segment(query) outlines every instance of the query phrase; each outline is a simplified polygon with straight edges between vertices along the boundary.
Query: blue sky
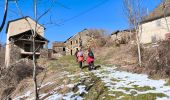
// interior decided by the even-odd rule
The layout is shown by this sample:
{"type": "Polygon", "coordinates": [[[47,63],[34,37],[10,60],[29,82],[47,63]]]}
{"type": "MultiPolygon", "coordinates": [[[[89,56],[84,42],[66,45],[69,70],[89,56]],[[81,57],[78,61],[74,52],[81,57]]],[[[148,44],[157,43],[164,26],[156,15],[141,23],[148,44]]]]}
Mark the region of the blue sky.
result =
{"type": "MultiPolygon", "coordinates": [[[[96,28],[99,29],[104,29],[110,32],[117,30],[126,29],[128,28],[128,24],[126,18],[123,7],[123,0],[55,0],[57,1],[52,8],[49,13],[42,18],[39,23],[44,25],[46,28],[45,32],[45,36],[50,42],[57,41],[64,41],[71,36],[85,28],[92,29],[96,28]],[[48,24],[52,22],[54,23],[52,24],[48,24]],[[58,25],[53,25],[56,24],[58,25]]],[[[22,11],[25,16],[29,16],[33,18],[33,5],[32,0],[19,0],[19,5],[22,10],[22,11]]],[[[22,17],[17,13],[17,11],[15,5],[15,3],[11,2],[9,4],[9,9],[7,21],[22,17]]],[[[159,4],[161,0],[141,0],[143,1],[142,5],[150,12],[159,4]]],[[[38,3],[38,11],[39,15],[46,10],[51,7],[51,5],[50,0],[40,0],[42,1],[38,3]]],[[[5,42],[6,38],[6,32],[5,34],[6,25],[3,30],[0,34],[0,40],[1,42],[5,42]]],[[[2,15],[3,13],[3,4],[5,0],[0,0],[0,14],[2,15]]],[[[0,17],[0,21],[2,20],[2,16],[1,15],[0,17]]]]}

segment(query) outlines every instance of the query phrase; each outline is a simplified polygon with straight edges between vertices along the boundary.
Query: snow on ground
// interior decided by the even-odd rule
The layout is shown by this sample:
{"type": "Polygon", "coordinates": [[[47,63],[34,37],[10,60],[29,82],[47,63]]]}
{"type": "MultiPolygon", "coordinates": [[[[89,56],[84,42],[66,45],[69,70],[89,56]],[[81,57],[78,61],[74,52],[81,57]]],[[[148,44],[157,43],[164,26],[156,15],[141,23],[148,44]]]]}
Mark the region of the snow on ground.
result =
{"type": "MultiPolygon", "coordinates": [[[[31,96],[32,91],[31,93],[31,91],[28,91],[22,95],[15,98],[12,100],[19,100],[23,98],[31,96]]],[[[26,99],[29,100],[31,99],[26,99]]]]}
{"type": "MultiPolygon", "coordinates": [[[[78,84],[81,84],[79,83],[73,83],[75,84],[70,84],[62,85],[58,86],[52,90],[48,93],[44,93],[40,94],[40,99],[44,98],[44,97],[48,96],[48,97],[44,99],[46,100],[64,100],[62,99],[67,100],[82,100],[84,99],[80,96],[79,95],[83,93],[89,93],[85,90],[86,86],[84,85],[79,85],[77,86],[78,90],[75,92],[71,91],[67,93],[63,94],[58,93],[57,90],[61,89],[65,87],[71,88],[71,89],[78,84]]],[[[73,80],[79,77],[79,78],[83,79],[88,77],[90,77],[86,75],[90,72],[81,72],[81,73],[70,75],[65,74],[67,75],[65,76],[73,80]]],[[[33,95],[33,92],[31,91],[29,91],[25,93],[21,96],[15,97],[15,99],[13,100],[20,100],[24,98],[27,100],[33,100],[31,96],[33,95]]],[[[48,87],[48,86],[56,83],[52,82],[48,82],[43,84],[42,84],[39,89],[43,88],[44,87],[48,87]]]]}
{"type": "MultiPolygon", "coordinates": [[[[85,91],[85,86],[84,85],[80,85],[78,86],[78,90],[75,94],[73,91],[71,91],[65,94],[59,94],[58,92],[54,91],[53,91],[50,93],[40,95],[40,98],[42,98],[49,94],[52,94],[45,99],[46,100],[61,100],[59,99],[64,100],[62,99],[67,100],[82,100],[84,99],[80,96],[78,95],[84,92],[85,93],[87,93],[86,89],[85,91]]],[[[74,85],[73,84],[69,84],[65,86],[68,87],[73,88],[74,85]]],[[[54,90],[65,87],[62,85],[63,86],[56,87],[54,90]]]]}
{"type": "Polygon", "coordinates": [[[48,82],[46,83],[41,85],[38,89],[40,89],[46,86],[53,84],[53,82],[48,82]]]}
{"type": "MultiPolygon", "coordinates": [[[[169,100],[170,98],[170,86],[165,86],[165,81],[163,80],[155,80],[149,79],[147,75],[141,74],[135,74],[127,72],[122,71],[118,71],[117,72],[116,67],[102,67],[102,68],[92,71],[92,73],[96,76],[101,78],[102,82],[104,82],[105,86],[109,88],[107,89],[110,91],[108,95],[111,96],[116,96],[116,94],[114,94],[114,90],[115,92],[119,92],[119,91],[125,94],[130,94],[134,96],[137,96],[142,94],[153,93],[162,93],[168,96],[166,97],[158,97],[155,99],[160,100],[169,100]]],[[[62,85],[58,86],[52,90],[48,93],[44,93],[40,94],[40,98],[46,97],[45,100],[56,100],[60,99],[69,100],[83,100],[83,97],[80,96],[81,93],[87,93],[89,92],[84,89],[87,87],[78,83],[71,83],[73,84],[62,85]],[[77,86],[78,90],[75,92],[71,91],[67,92],[69,93],[61,94],[56,91],[65,87],[72,88],[78,84],[80,85],[77,86]],[[48,96],[48,97],[45,96],[49,95],[48,96]]],[[[81,72],[81,73],[70,75],[65,76],[73,80],[77,78],[78,77],[82,79],[84,78],[91,77],[87,74],[89,74],[89,72],[81,72]]],[[[32,91],[29,91],[24,94],[24,95],[16,97],[14,100],[19,100],[24,97],[27,97],[31,96],[32,91]]],[[[55,83],[52,82],[47,82],[40,87],[45,87],[55,83]]],[[[123,96],[118,96],[117,99],[119,99],[123,98],[123,96]]],[[[30,100],[32,99],[28,99],[26,100],[30,100]]],[[[104,97],[103,98],[104,100],[104,97]]]]}
{"type": "MultiPolygon", "coordinates": [[[[71,91],[65,94],[60,94],[57,92],[50,93],[50,94],[54,94],[45,99],[46,100],[59,100],[61,99],[64,100],[62,99],[67,100],[83,100],[83,98],[79,95],[83,93],[89,93],[85,90],[86,86],[84,85],[78,85],[77,88],[78,86],[78,91],[76,92],[71,91]]],[[[83,72],[76,74],[68,75],[66,76],[72,80],[76,79],[78,77],[82,79],[90,76],[85,75],[89,73],[88,72],[83,72]]],[[[65,85],[65,86],[71,88],[72,88],[76,85],[80,83],[73,83],[75,84],[71,84],[65,85]]],[[[61,86],[57,87],[54,89],[55,91],[59,89],[64,88],[64,84],[63,86],[62,84],[61,86]]]]}
{"type": "MultiPolygon", "coordinates": [[[[163,99],[164,100],[169,100],[170,98],[170,86],[165,86],[165,81],[163,80],[155,80],[149,79],[147,75],[141,74],[137,74],[121,71],[116,71],[114,66],[113,68],[110,67],[104,67],[100,70],[96,70],[92,72],[96,75],[96,76],[101,78],[101,79],[105,84],[105,86],[107,86],[110,92],[111,91],[120,91],[124,93],[125,94],[131,94],[132,91],[134,91],[137,93],[133,95],[136,96],[141,94],[154,93],[162,93],[166,95],[167,95],[167,97],[161,98],[157,98],[157,100],[163,99]],[[143,88],[147,87],[149,89],[147,90],[139,90],[134,87],[136,86],[138,88],[143,87],[143,88]],[[129,90],[130,91],[126,91],[127,87],[129,90]]],[[[119,99],[121,99],[121,97],[116,98],[119,99]]],[[[110,93],[109,95],[111,95],[110,93]]]]}

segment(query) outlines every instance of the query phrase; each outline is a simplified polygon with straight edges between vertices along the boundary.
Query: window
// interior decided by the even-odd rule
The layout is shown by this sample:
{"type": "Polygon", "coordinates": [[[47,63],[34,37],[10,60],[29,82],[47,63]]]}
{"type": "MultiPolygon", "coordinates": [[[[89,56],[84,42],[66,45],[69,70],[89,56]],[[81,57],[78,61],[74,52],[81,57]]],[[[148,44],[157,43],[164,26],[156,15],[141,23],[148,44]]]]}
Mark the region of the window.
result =
{"type": "Polygon", "coordinates": [[[78,40],[76,40],[76,44],[78,44],[78,40]]]}
{"type": "Polygon", "coordinates": [[[27,43],[25,44],[24,45],[24,51],[27,52],[31,52],[32,51],[31,48],[31,44],[27,43]]]}
{"type": "Polygon", "coordinates": [[[72,41],[70,41],[70,42],[72,46],[72,41]]]}

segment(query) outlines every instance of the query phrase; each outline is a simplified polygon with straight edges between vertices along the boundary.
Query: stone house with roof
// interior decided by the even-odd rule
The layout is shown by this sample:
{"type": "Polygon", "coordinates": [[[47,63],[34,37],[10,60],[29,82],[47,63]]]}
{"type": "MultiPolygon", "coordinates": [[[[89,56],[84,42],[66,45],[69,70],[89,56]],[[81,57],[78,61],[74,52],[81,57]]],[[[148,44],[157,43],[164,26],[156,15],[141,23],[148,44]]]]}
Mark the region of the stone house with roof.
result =
{"type": "Polygon", "coordinates": [[[163,40],[170,39],[170,32],[168,29],[169,26],[169,30],[170,28],[170,0],[165,0],[164,3],[159,4],[154,10],[154,11],[149,14],[145,17],[143,19],[140,26],[141,29],[139,30],[141,34],[141,43],[147,44],[145,43],[151,43],[163,40]],[[166,19],[163,17],[166,16],[166,19]],[[167,19],[167,23],[166,21],[167,19]],[[168,27],[166,26],[168,25],[168,27]]]}
{"type": "Polygon", "coordinates": [[[81,48],[85,49],[85,50],[91,46],[95,46],[96,45],[95,41],[96,43],[96,38],[98,38],[102,32],[101,30],[83,29],[82,31],[78,32],[74,35],[67,39],[66,41],[62,42],[55,42],[52,44],[52,48],[54,53],[52,54],[54,57],[58,57],[58,55],[61,55],[61,53],[66,53],[63,55],[73,55],[77,52],[76,51],[81,49],[81,48]],[[56,54],[57,56],[55,56],[56,54]]]}
{"type": "MultiPolygon", "coordinates": [[[[36,23],[34,20],[29,17],[25,17],[21,18],[14,20],[8,22],[6,30],[7,37],[6,42],[5,62],[5,63],[7,67],[22,58],[30,58],[31,60],[33,52],[32,47],[32,31],[36,30],[35,29],[36,23]]],[[[42,25],[38,24],[37,23],[37,28],[36,32],[37,34],[35,38],[36,57],[41,57],[39,56],[45,57],[43,56],[48,56],[48,52],[47,47],[49,41],[44,37],[44,32],[45,28],[42,25]],[[45,48],[47,49],[44,49],[45,48]]]]}
{"type": "Polygon", "coordinates": [[[111,33],[111,39],[115,42],[122,44],[125,44],[133,40],[132,37],[133,39],[133,31],[129,30],[118,30],[111,33]]]}
{"type": "Polygon", "coordinates": [[[60,42],[56,41],[52,43],[52,56],[55,57],[60,57],[66,55],[66,51],[65,53],[66,49],[65,51],[66,47],[64,42],[60,42]]]}
{"type": "Polygon", "coordinates": [[[74,55],[77,50],[80,50],[81,46],[83,48],[88,48],[89,46],[90,41],[93,39],[93,38],[89,30],[87,29],[85,29],[77,33],[73,36],[72,36],[65,41],[66,51],[66,55],[74,55]]]}

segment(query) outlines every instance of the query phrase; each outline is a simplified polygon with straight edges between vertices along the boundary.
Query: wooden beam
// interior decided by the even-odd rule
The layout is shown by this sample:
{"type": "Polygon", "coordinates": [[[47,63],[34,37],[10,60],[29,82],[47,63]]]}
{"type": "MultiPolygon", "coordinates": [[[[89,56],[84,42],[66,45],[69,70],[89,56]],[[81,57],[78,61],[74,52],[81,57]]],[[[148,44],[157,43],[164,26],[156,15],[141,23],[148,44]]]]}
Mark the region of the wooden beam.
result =
{"type": "MultiPolygon", "coordinates": [[[[17,41],[28,41],[32,42],[32,40],[24,39],[20,39],[17,41]]],[[[46,43],[48,41],[45,41],[35,40],[35,42],[46,43]]]]}

